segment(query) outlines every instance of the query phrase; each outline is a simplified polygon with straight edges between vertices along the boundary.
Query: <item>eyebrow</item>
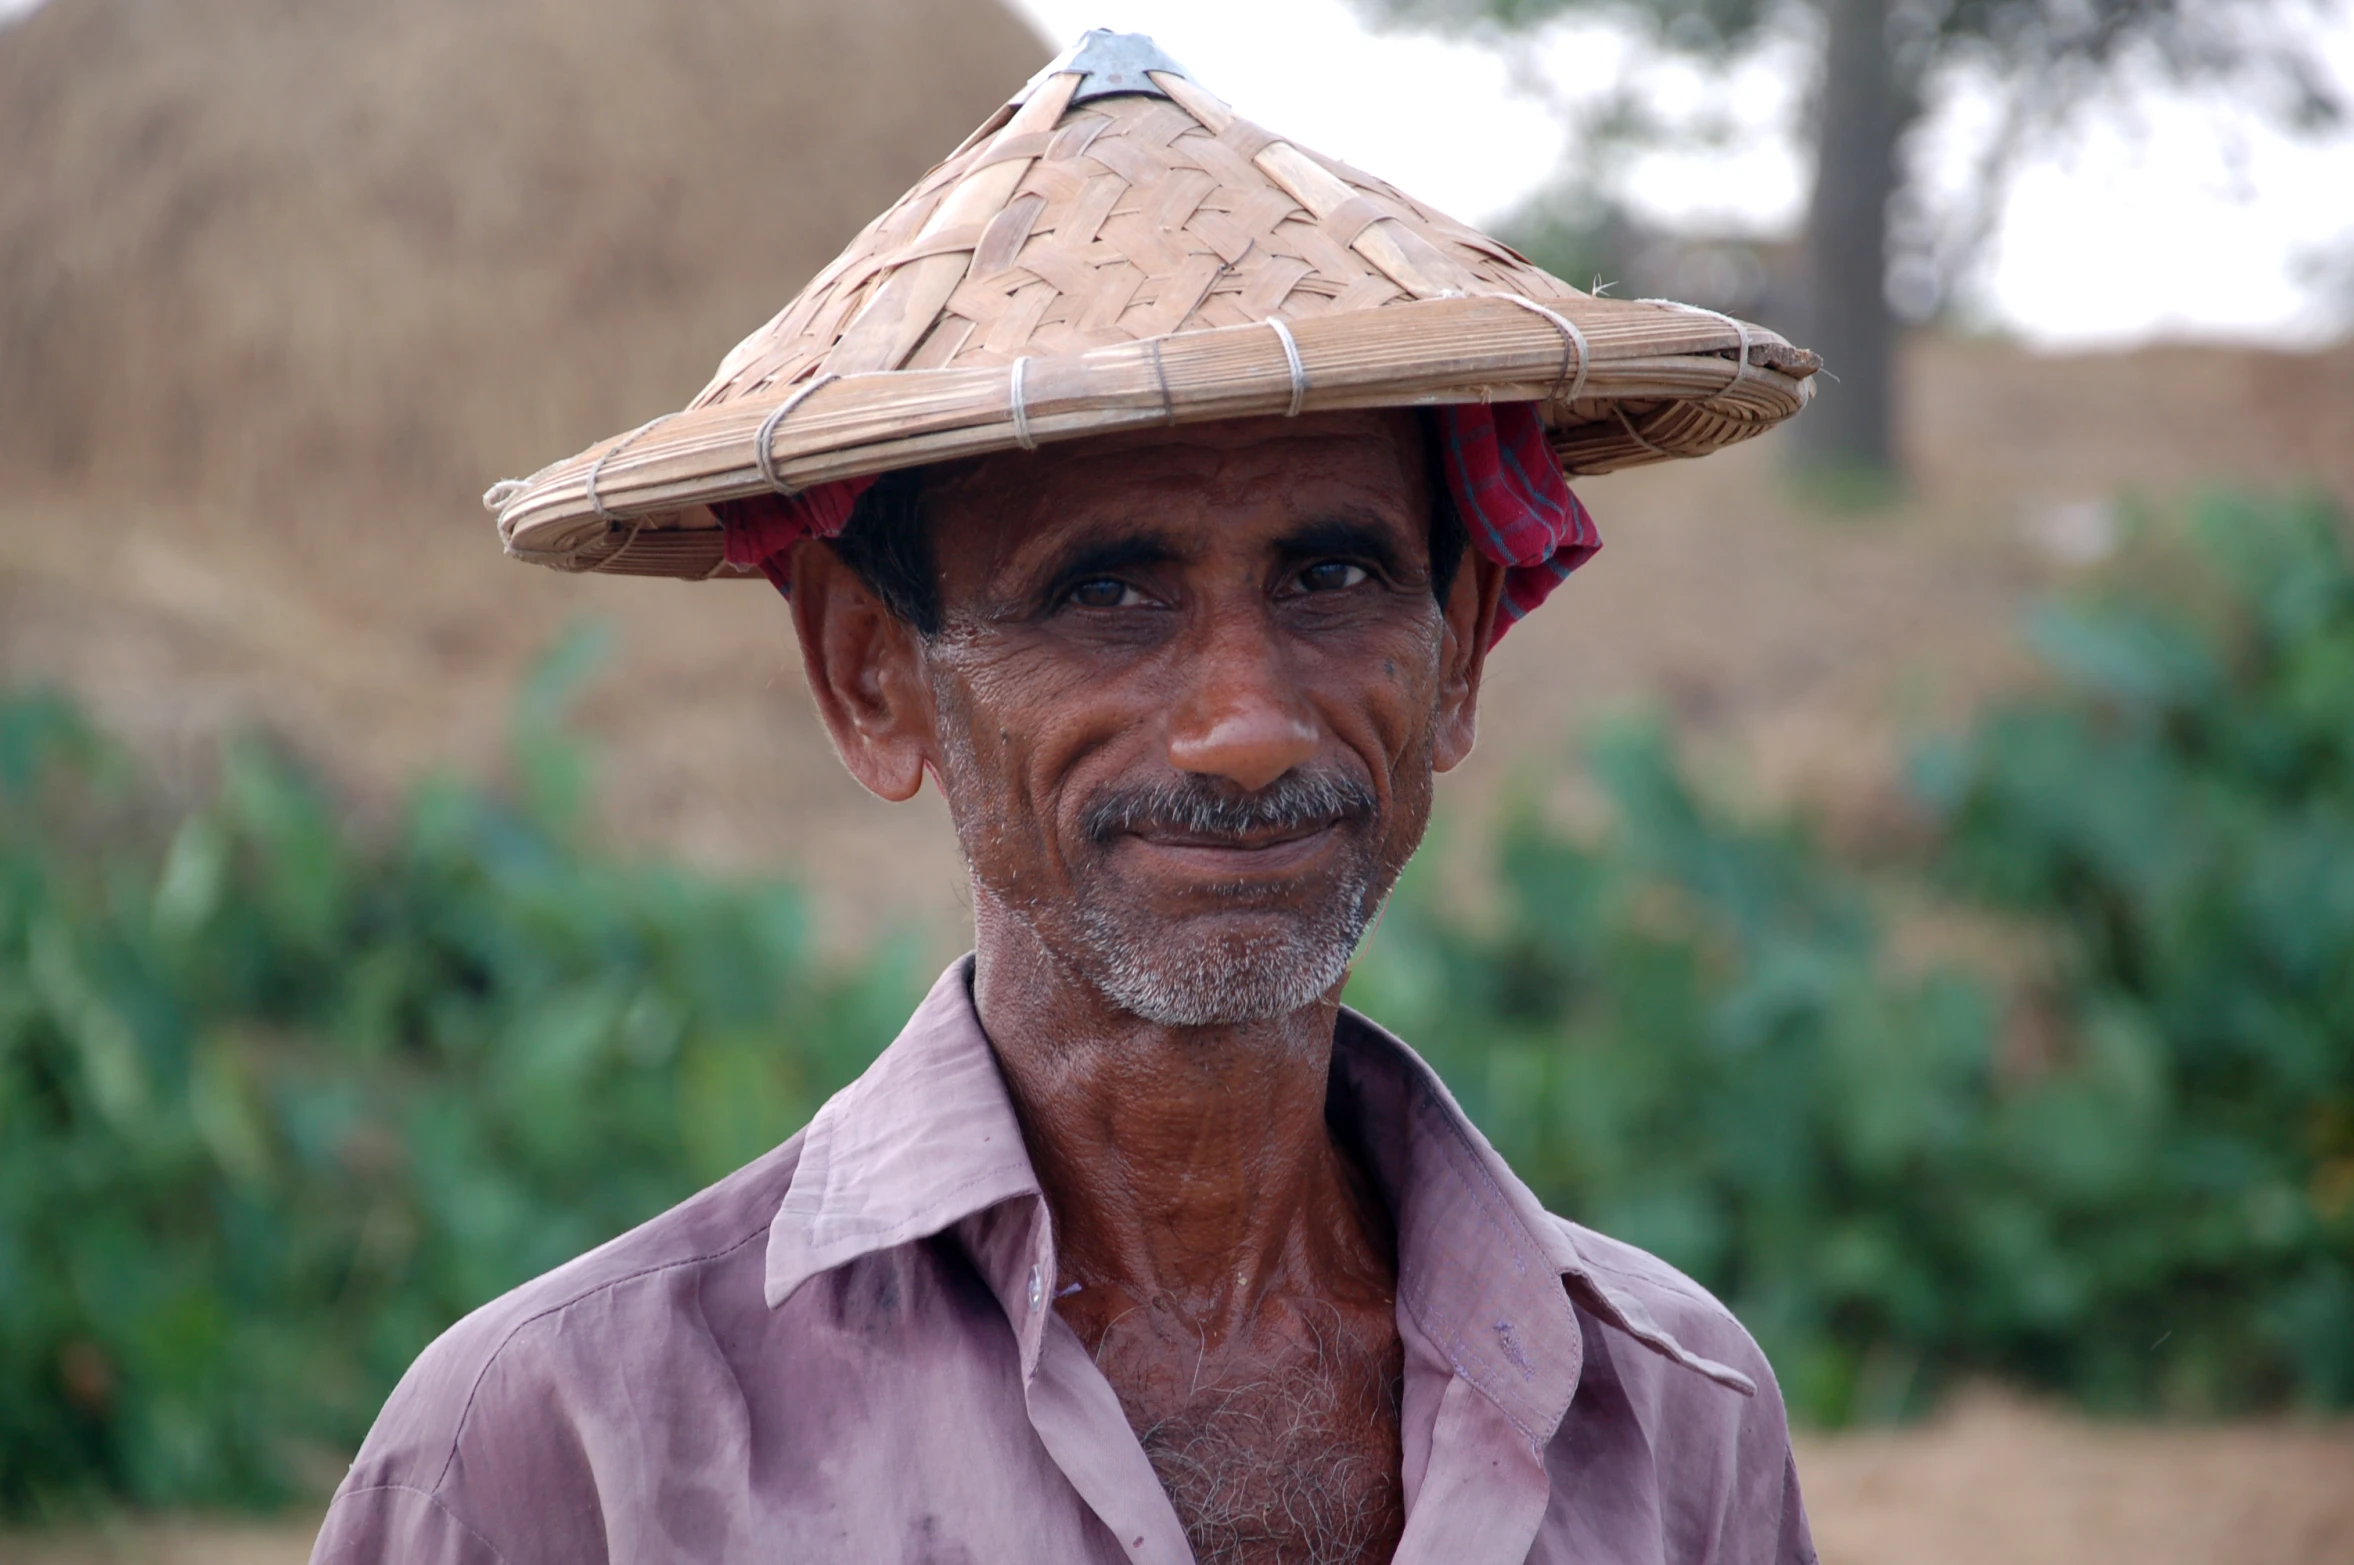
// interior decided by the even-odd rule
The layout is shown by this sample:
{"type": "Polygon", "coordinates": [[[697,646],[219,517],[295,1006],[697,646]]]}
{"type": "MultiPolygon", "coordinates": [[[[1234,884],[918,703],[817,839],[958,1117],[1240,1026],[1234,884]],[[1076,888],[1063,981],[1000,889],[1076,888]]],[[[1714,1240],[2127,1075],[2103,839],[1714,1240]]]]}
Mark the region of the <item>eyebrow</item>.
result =
{"type": "Polygon", "coordinates": [[[1411,563],[1401,555],[1394,528],[1369,520],[1344,516],[1323,518],[1287,533],[1274,544],[1280,557],[1289,562],[1336,556],[1352,556],[1372,562],[1385,574],[1395,578],[1406,574],[1411,563]]]}
{"type": "Polygon", "coordinates": [[[1016,572],[1016,581],[1027,579],[1028,585],[1009,589],[1015,595],[1003,598],[994,612],[994,617],[1021,616],[1046,612],[1076,585],[1087,580],[1167,564],[1183,557],[1173,540],[1148,527],[1080,540],[1055,555],[1016,572]]]}
{"type": "MultiPolygon", "coordinates": [[[[1049,603],[1080,581],[1184,561],[1187,552],[1168,536],[1148,527],[1078,542],[1041,571],[1043,599],[1049,603]]],[[[1287,564],[1344,555],[1366,560],[1394,579],[1408,575],[1411,564],[1401,553],[1393,528],[1368,518],[1342,515],[1320,518],[1288,531],[1273,542],[1277,557],[1287,564]]]]}
{"type": "Polygon", "coordinates": [[[1167,564],[1182,557],[1176,546],[1166,537],[1148,530],[1083,541],[1055,561],[1046,575],[1055,589],[1092,578],[1144,567],[1167,564]]]}

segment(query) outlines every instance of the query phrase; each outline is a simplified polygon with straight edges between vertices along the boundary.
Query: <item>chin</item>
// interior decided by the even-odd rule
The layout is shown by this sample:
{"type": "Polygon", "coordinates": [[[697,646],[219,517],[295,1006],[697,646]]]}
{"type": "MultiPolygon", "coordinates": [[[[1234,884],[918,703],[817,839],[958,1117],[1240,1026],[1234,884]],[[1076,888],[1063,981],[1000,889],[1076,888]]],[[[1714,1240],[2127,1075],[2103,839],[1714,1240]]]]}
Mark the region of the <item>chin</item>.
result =
{"type": "Polygon", "coordinates": [[[1081,917],[1074,966],[1115,1005],[1152,1023],[1174,1027],[1233,1027],[1275,1020],[1317,1003],[1342,981],[1377,904],[1359,896],[1329,900],[1316,914],[1226,911],[1146,921],[1081,917]]]}

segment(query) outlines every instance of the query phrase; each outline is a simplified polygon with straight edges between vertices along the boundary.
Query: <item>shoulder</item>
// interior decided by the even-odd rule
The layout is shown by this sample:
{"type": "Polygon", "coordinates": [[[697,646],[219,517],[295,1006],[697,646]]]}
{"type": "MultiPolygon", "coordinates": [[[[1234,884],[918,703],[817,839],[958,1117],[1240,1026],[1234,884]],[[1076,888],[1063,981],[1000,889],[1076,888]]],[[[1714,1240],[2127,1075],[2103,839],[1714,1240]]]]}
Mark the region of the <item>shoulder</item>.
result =
{"type": "Polygon", "coordinates": [[[1784,1404],[1767,1357],[1730,1309],[1698,1283],[1649,1252],[1554,1216],[1576,1268],[1564,1273],[1582,1318],[1589,1351],[1578,1398],[1556,1439],[1560,1455],[1581,1478],[1563,1478],[1570,1484],[1615,1474],[1624,1489],[1648,1487],[1656,1497],[1656,1523],[1680,1556],[1777,1565],[1807,1565],[1815,1559],[1795,1470],[1784,1404]],[[1601,1452],[1646,1452],[1646,1474],[1615,1473],[1601,1452]]]}
{"type": "Polygon", "coordinates": [[[1773,1393],[1772,1369],[1758,1344],[1729,1308],[1693,1279],[1651,1253],[1555,1215],[1554,1220],[1579,1264],[1570,1276],[1585,1281],[1585,1290],[1608,1322],[1657,1352],[1738,1391],[1773,1393]]]}
{"type": "Polygon", "coordinates": [[[625,1364],[653,1365],[711,1350],[707,1297],[714,1273],[725,1273],[725,1288],[759,1298],[765,1236],[797,1166],[802,1138],[798,1135],[771,1153],[644,1224],[478,1308],[449,1328],[419,1356],[388,1399],[330,1509],[314,1560],[502,1560],[494,1518],[485,1518],[484,1478],[495,1476],[537,1508],[562,1496],[593,1507],[596,1482],[576,1426],[592,1382],[625,1364]],[[542,1472],[497,1472],[509,1455],[524,1450],[542,1472]]]}
{"type": "MultiPolygon", "coordinates": [[[[797,1167],[801,1137],[796,1138],[662,1214],[470,1313],[427,1348],[390,1398],[369,1443],[397,1432],[425,1436],[427,1445],[447,1445],[469,1414],[496,1416],[499,1406],[483,1404],[494,1371],[507,1394],[529,1390],[533,1379],[601,1346],[639,1352],[661,1345],[653,1340],[598,1342],[594,1331],[582,1341],[564,1342],[588,1316],[611,1321],[617,1293],[646,1298],[653,1313],[664,1313],[663,1292],[639,1285],[724,1266],[751,1251],[756,1288],[760,1245],[797,1167]]],[[[640,1318],[633,1324],[660,1331],[668,1322],[640,1318]]]]}

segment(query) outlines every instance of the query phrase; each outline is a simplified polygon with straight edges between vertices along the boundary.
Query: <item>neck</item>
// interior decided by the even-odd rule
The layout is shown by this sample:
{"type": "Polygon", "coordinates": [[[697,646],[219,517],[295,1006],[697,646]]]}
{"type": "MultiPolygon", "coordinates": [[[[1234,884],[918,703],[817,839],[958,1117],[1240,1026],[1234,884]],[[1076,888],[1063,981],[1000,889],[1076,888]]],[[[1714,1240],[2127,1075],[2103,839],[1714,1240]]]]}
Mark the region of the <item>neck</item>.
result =
{"type": "Polygon", "coordinates": [[[1005,1076],[1054,1222],[1061,1278],[1081,1285],[1096,1308],[1149,1306],[1179,1315],[1212,1343],[1247,1325],[1270,1296],[1316,1290],[1333,1271],[1356,1273],[1388,1250],[1366,1194],[1326,1128],[1325,1099],[1338,1005],[1337,991],[1285,1017],[1234,1026],[1171,1028],[1121,1010],[1042,948],[1024,922],[994,907],[978,896],[975,1003],[1005,1076]]]}

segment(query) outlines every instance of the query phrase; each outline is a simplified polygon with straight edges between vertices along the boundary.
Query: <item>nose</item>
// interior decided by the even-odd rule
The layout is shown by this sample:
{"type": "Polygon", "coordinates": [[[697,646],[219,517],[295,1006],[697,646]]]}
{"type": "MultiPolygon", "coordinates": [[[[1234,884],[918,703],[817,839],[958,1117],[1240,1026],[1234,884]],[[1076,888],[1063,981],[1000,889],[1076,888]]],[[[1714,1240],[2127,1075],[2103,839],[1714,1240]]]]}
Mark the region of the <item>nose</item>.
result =
{"type": "Polygon", "coordinates": [[[1191,680],[1172,711],[1168,743],[1168,761],[1181,771],[1226,778],[1248,793],[1260,790],[1315,755],[1318,739],[1312,713],[1294,683],[1263,614],[1247,610],[1219,614],[1200,643],[1190,650],[1191,680]]]}

